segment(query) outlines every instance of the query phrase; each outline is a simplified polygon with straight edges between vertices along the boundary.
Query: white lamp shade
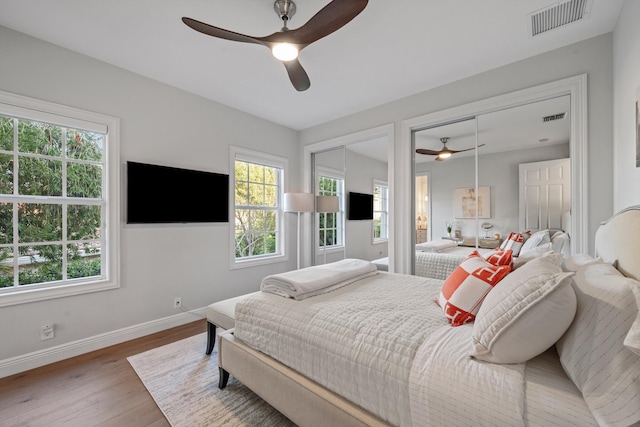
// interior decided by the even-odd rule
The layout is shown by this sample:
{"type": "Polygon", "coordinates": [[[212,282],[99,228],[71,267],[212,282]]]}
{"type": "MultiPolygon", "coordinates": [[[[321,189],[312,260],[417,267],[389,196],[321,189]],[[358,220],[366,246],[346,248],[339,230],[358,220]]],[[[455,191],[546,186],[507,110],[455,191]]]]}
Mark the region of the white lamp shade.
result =
{"type": "Polygon", "coordinates": [[[284,193],[284,212],[312,212],[314,207],[313,202],[313,194],[309,193],[284,193]]]}
{"type": "Polygon", "coordinates": [[[316,202],[317,206],[316,207],[317,212],[339,212],[339,196],[316,196],[316,202]]]}

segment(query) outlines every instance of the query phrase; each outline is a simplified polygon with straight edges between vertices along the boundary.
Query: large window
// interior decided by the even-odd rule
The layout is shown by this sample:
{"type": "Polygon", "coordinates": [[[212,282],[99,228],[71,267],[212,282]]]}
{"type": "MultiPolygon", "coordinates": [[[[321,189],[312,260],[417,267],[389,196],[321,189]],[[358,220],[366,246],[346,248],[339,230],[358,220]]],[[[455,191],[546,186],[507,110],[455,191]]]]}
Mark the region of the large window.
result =
{"type": "Polygon", "coordinates": [[[117,232],[109,236],[110,227],[117,227],[117,202],[112,205],[115,215],[110,214],[109,176],[117,183],[117,175],[113,176],[108,164],[109,152],[108,145],[116,143],[117,120],[31,99],[0,93],[0,298],[0,305],[29,301],[117,286],[116,275],[117,259],[109,256],[111,248],[107,244],[117,245],[117,232]],[[25,298],[14,296],[31,290],[48,291],[32,294],[25,298]],[[70,290],[70,285],[77,285],[75,289],[70,290]],[[55,288],[66,290],[56,293],[55,288]],[[38,109],[26,108],[37,105],[38,109]],[[90,284],[92,288],[81,287],[90,284]]]}
{"type": "Polygon", "coordinates": [[[389,219],[388,184],[374,180],[374,204],[373,227],[373,235],[374,241],[388,240],[388,223],[389,219]]]}
{"type": "Polygon", "coordinates": [[[333,247],[342,247],[344,243],[344,180],[336,170],[335,172],[325,168],[318,168],[317,195],[326,196],[337,196],[339,199],[339,212],[318,212],[318,243],[320,248],[327,251],[333,247]]]}
{"type": "Polygon", "coordinates": [[[234,247],[234,253],[233,266],[250,265],[264,262],[273,258],[284,256],[283,243],[282,211],[281,204],[283,189],[284,172],[286,160],[278,157],[250,152],[237,148],[233,148],[234,188],[234,233],[233,237],[234,247]]]}

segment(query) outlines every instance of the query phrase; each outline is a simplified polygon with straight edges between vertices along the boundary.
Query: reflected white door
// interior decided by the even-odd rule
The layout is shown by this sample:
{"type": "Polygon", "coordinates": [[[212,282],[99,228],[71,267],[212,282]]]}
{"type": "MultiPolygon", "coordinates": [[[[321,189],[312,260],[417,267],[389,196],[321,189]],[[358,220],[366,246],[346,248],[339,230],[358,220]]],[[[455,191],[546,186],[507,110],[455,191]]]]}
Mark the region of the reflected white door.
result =
{"type": "Polygon", "coordinates": [[[563,213],[567,217],[570,210],[571,202],[570,158],[523,164],[519,164],[519,226],[521,231],[528,230],[532,232],[545,229],[563,229],[568,228],[568,224],[563,224],[563,213]]]}

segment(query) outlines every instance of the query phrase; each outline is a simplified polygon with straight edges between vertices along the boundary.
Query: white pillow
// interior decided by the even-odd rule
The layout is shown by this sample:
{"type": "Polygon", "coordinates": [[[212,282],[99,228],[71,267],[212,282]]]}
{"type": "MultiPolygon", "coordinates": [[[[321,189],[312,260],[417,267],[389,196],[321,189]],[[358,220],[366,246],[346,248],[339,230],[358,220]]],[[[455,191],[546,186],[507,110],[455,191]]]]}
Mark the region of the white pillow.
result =
{"type": "Polygon", "coordinates": [[[549,231],[547,228],[546,230],[542,230],[534,233],[525,241],[520,252],[530,250],[534,248],[543,244],[551,242],[549,231]]]}
{"type": "Polygon", "coordinates": [[[577,269],[573,285],[577,298],[577,309],[574,321],[565,334],[556,345],[562,366],[567,374],[577,386],[599,425],[618,426],[627,426],[640,421],[640,357],[624,346],[624,340],[638,314],[638,310],[631,286],[640,286],[637,281],[623,276],[611,265],[604,263],[591,263],[577,269]]]}
{"type": "Polygon", "coordinates": [[[546,243],[526,251],[520,253],[519,256],[513,259],[513,269],[515,269],[534,259],[542,256],[551,254],[553,252],[552,250],[551,243],[546,243]]]}
{"type": "Polygon", "coordinates": [[[563,264],[563,270],[568,271],[576,272],[580,268],[590,264],[599,263],[603,263],[602,259],[598,258],[594,258],[588,254],[576,254],[569,257],[565,260],[563,264]]]}
{"type": "Polygon", "coordinates": [[[472,335],[474,349],[471,355],[478,359],[495,363],[518,363],[526,361],[542,353],[554,344],[564,333],[572,322],[576,309],[576,297],[571,285],[572,273],[563,272],[559,265],[562,259],[561,254],[552,254],[532,260],[511,273],[495,286],[486,297],[475,319],[472,335]]]}
{"type": "Polygon", "coordinates": [[[571,255],[570,246],[570,239],[568,234],[563,232],[556,232],[551,238],[552,249],[556,253],[562,253],[566,259],[568,257],[571,255]]]}
{"type": "Polygon", "coordinates": [[[640,357],[640,286],[632,286],[632,290],[636,300],[636,305],[638,309],[638,313],[635,320],[625,338],[624,344],[627,348],[635,353],[640,357]]]}

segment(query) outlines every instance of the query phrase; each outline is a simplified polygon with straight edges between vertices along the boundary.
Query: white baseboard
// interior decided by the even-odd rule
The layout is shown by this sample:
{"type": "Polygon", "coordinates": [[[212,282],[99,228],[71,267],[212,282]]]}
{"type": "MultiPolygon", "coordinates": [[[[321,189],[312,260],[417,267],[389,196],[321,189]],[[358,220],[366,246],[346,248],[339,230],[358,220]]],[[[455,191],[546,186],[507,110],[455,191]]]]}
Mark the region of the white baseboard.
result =
{"type": "Polygon", "coordinates": [[[206,318],[206,307],[201,308],[140,324],[75,341],[45,349],[6,359],[0,361],[0,378],[2,378],[59,361],[130,340],[158,332],[195,321],[197,317],[206,318]]]}

